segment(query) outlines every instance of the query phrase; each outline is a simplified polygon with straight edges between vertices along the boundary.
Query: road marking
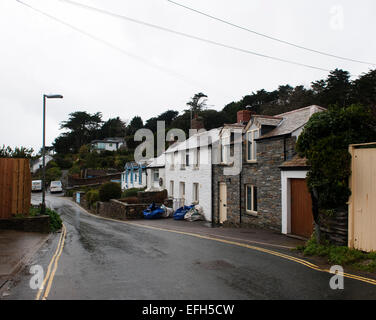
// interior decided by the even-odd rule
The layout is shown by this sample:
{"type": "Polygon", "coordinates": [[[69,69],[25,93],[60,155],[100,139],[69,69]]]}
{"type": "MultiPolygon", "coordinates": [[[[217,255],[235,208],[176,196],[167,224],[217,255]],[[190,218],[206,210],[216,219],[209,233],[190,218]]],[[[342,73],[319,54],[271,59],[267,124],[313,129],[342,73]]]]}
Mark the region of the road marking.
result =
{"type": "Polygon", "coordinates": [[[48,296],[57,267],[57,264],[64,246],[65,239],[66,233],[66,229],[64,224],[62,224],[62,230],[58,244],[58,245],[54,254],[49,264],[46,276],[43,281],[41,288],[39,289],[37,294],[35,300],[40,300],[40,297],[43,292],[44,288],[48,280],[48,285],[44,295],[42,299],[45,300],[48,296]],[[51,268],[54,262],[55,262],[54,268],[51,274],[51,268]]]}
{"type": "MultiPolygon", "coordinates": [[[[124,224],[136,226],[144,228],[186,235],[203,239],[211,240],[219,242],[233,245],[246,248],[276,256],[295,262],[317,271],[332,274],[329,269],[325,269],[318,266],[306,260],[299,258],[286,254],[280,253],[272,250],[254,246],[248,244],[227,240],[193,233],[163,228],[151,226],[146,225],[133,222],[118,220],[110,218],[98,216],[91,213],[74,202],[73,203],[84,212],[89,215],[98,219],[102,219],[124,224]]],[[[376,280],[348,273],[337,273],[342,276],[371,284],[376,286],[376,280]]]]}

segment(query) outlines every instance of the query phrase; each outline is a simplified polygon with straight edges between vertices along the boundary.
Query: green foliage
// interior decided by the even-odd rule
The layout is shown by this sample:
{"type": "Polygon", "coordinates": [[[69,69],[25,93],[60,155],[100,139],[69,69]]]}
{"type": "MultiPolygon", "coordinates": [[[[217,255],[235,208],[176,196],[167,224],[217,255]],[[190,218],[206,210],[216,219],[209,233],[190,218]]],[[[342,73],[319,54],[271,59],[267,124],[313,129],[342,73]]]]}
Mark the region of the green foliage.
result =
{"type": "Polygon", "coordinates": [[[375,272],[376,270],[376,252],[367,253],[357,250],[342,246],[337,246],[331,245],[327,242],[319,243],[314,235],[306,242],[305,246],[298,247],[298,250],[302,252],[305,256],[318,256],[327,258],[328,263],[335,265],[348,266],[352,266],[358,269],[366,271],[375,272]]]}
{"type": "Polygon", "coordinates": [[[32,153],[34,152],[33,148],[28,148],[21,146],[22,147],[17,147],[14,149],[13,149],[9,146],[6,147],[4,144],[0,149],[0,157],[3,158],[28,158],[28,159],[32,158],[32,153]]]}
{"type": "Polygon", "coordinates": [[[96,203],[96,202],[100,200],[99,194],[99,190],[93,189],[91,190],[90,190],[85,194],[86,196],[86,200],[90,208],[91,207],[96,203]]]}
{"type": "Polygon", "coordinates": [[[350,194],[348,184],[348,180],[350,173],[350,164],[351,158],[347,148],[351,144],[369,142],[376,140],[376,132],[375,128],[376,120],[371,114],[369,110],[359,105],[352,105],[346,108],[333,107],[327,111],[314,114],[310,119],[299,138],[297,144],[297,150],[302,157],[306,157],[310,165],[307,182],[310,190],[316,189],[318,193],[319,205],[320,209],[331,209],[345,206],[350,194]]]}
{"type": "MultiPolygon", "coordinates": [[[[49,215],[50,219],[50,227],[52,232],[55,232],[61,229],[62,225],[62,221],[58,213],[55,211],[49,208],[46,208],[46,214],[49,215]]],[[[41,208],[39,207],[31,207],[30,210],[30,216],[36,216],[40,214],[41,212],[41,208]]]]}
{"type": "Polygon", "coordinates": [[[108,201],[112,199],[117,199],[121,198],[122,193],[121,191],[121,187],[119,183],[111,182],[109,182],[102,185],[99,190],[99,195],[100,201],[104,202],[108,201]]]}
{"type": "Polygon", "coordinates": [[[128,189],[127,188],[124,192],[123,190],[121,197],[123,198],[132,197],[136,197],[138,192],[141,191],[143,191],[147,188],[132,188],[128,189]]]}
{"type": "Polygon", "coordinates": [[[60,168],[58,167],[52,167],[46,170],[46,181],[49,182],[57,180],[60,180],[62,173],[60,168]]]}

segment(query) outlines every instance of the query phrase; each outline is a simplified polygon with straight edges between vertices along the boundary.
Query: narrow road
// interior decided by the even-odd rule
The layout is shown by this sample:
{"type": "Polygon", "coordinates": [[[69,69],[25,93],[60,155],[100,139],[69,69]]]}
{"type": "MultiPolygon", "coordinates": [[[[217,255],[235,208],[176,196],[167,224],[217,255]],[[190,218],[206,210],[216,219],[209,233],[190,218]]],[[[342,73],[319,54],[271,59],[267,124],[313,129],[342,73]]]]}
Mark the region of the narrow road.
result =
{"type": "MultiPolygon", "coordinates": [[[[376,286],[355,280],[345,278],[345,290],[332,290],[329,286],[330,274],[313,270],[291,261],[265,253],[220,242],[159,230],[153,230],[137,226],[105,220],[88,215],[68,199],[47,195],[47,204],[60,213],[67,230],[67,236],[50,292],[46,299],[229,299],[376,299],[376,286]]],[[[34,299],[37,291],[30,289],[29,283],[31,275],[25,273],[11,290],[9,299],[34,299]]],[[[32,263],[42,265],[45,271],[57,247],[59,235],[55,235],[36,257],[32,263]]],[[[36,202],[38,196],[33,196],[36,202]]]]}

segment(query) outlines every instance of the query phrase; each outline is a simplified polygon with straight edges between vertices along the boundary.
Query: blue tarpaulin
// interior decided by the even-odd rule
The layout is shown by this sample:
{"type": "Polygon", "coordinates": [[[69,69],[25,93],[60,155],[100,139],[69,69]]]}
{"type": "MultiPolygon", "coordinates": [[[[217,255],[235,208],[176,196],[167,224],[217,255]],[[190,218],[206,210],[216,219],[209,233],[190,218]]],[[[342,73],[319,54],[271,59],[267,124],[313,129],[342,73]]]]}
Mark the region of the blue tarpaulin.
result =
{"type": "Polygon", "coordinates": [[[161,208],[155,205],[154,201],[147,209],[143,211],[143,214],[145,219],[158,219],[162,218],[162,213],[163,215],[165,211],[161,208]]]}
{"type": "Polygon", "coordinates": [[[174,214],[173,215],[174,220],[184,220],[184,217],[187,212],[192,208],[195,206],[193,205],[189,206],[184,206],[176,210],[174,214]]]}

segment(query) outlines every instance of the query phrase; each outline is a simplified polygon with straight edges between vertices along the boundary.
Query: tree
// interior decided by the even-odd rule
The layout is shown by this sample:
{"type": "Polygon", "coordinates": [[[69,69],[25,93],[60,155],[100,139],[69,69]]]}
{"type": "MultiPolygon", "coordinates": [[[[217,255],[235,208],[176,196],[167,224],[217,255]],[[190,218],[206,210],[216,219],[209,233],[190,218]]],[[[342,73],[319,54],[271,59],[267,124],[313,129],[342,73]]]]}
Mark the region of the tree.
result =
{"type": "Polygon", "coordinates": [[[126,123],[123,121],[118,117],[114,118],[111,118],[105,122],[103,124],[100,130],[99,137],[100,139],[111,137],[124,137],[126,133],[126,123]]]}
{"type": "Polygon", "coordinates": [[[306,157],[310,166],[307,179],[308,186],[312,194],[317,195],[318,205],[320,209],[329,210],[345,207],[349,197],[350,191],[348,185],[348,180],[350,173],[350,155],[348,151],[349,144],[353,144],[371,142],[376,140],[376,129],[375,131],[376,118],[372,116],[369,110],[360,105],[352,105],[345,108],[335,107],[323,112],[316,113],[310,118],[297,142],[297,150],[302,157],[306,157]]]}
{"type": "Polygon", "coordinates": [[[187,106],[189,106],[193,114],[197,114],[203,110],[206,107],[207,97],[208,96],[201,92],[194,95],[188,103],[187,101],[187,106]]]}
{"type": "Polygon", "coordinates": [[[132,118],[132,119],[127,127],[126,131],[127,135],[132,136],[136,133],[136,131],[142,128],[143,128],[143,122],[141,117],[140,116],[136,116],[132,118]]]}
{"type": "MultiPolygon", "coordinates": [[[[97,138],[102,122],[102,114],[99,112],[92,114],[90,114],[84,111],[77,111],[69,114],[69,120],[61,122],[60,129],[66,129],[69,131],[64,135],[65,139],[64,144],[69,140],[73,143],[73,151],[78,152],[79,148],[84,144],[90,143],[96,136],[97,138]]],[[[56,144],[55,140],[54,147],[56,144]]]]}
{"type": "Polygon", "coordinates": [[[26,158],[30,159],[33,157],[32,155],[34,151],[33,148],[27,148],[22,146],[20,147],[15,147],[15,149],[13,149],[9,146],[5,147],[5,145],[4,144],[0,150],[0,157],[5,158],[26,158]]]}

